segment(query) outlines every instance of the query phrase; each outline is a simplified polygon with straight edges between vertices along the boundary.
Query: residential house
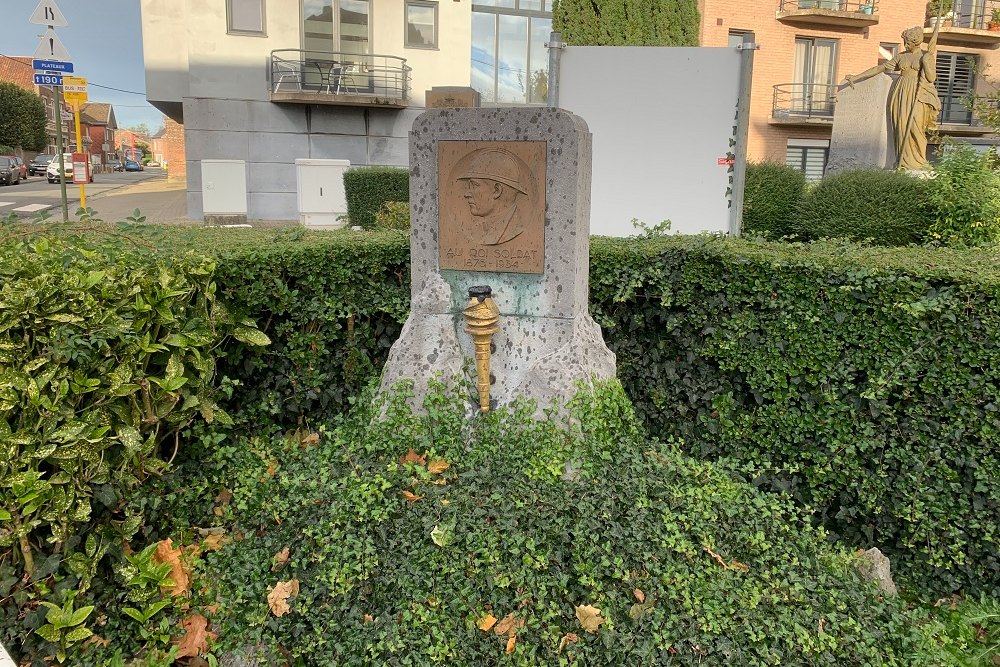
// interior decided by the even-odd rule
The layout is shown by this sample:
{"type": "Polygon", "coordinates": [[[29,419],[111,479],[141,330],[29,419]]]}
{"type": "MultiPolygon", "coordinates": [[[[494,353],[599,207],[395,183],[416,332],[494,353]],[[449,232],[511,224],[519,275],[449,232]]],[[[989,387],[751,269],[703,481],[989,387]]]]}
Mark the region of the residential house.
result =
{"type": "Polygon", "coordinates": [[[88,159],[93,167],[106,167],[108,160],[116,157],[115,146],[115,136],[117,125],[113,107],[110,103],[87,102],[80,106],[80,114],[82,141],[84,152],[88,153],[88,159]]]}
{"type": "Polygon", "coordinates": [[[230,159],[246,161],[248,215],[252,219],[298,219],[295,160],[299,158],[345,159],[356,165],[408,165],[408,130],[425,105],[425,91],[436,86],[476,86],[485,104],[539,104],[544,101],[547,54],[544,46],[551,29],[551,0],[230,0],[208,3],[201,0],[141,0],[141,11],[148,101],[184,127],[189,216],[203,216],[201,160],[230,159]]]}
{"type": "MultiPolygon", "coordinates": [[[[741,43],[746,32],[753,32],[760,49],[755,53],[748,150],[750,160],[785,162],[804,171],[810,180],[822,178],[828,157],[838,83],[848,74],[859,73],[896,55],[902,47],[902,30],[923,25],[926,40],[932,33],[925,0],[701,0],[701,45],[720,47],[741,43]]],[[[999,61],[1000,32],[988,29],[993,9],[1000,8],[1000,0],[953,0],[951,18],[943,23],[938,39],[936,85],[943,106],[939,120],[940,135],[962,137],[973,143],[992,143],[996,140],[962,102],[970,95],[993,89],[982,73],[999,61]]]]}
{"type": "MultiPolygon", "coordinates": [[[[56,92],[52,87],[35,85],[33,77],[32,58],[28,57],[13,57],[0,55],[0,81],[4,81],[14,83],[24,89],[39,95],[42,99],[46,109],[47,127],[47,146],[42,152],[50,154],[56,154],[56,92]]],[[[72,150],[74,142],[73,127],[72,120],[62,119],[64,148],[67,152],[72,150]]],[[[24,158],[29,159],[33,157],[38,153],[32,152],[26,152],[24,158]]],[[[71,108],[64,103],[62,111],[70,112],[71,108]]]]}

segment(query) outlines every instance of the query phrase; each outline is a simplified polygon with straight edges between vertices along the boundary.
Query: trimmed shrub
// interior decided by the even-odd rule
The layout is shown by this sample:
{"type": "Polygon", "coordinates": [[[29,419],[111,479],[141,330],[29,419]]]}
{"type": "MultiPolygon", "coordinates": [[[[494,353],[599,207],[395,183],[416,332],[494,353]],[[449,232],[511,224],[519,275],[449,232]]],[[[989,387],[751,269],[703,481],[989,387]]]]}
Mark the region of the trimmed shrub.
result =
{"type": "Polygon", "coordinates": [[[807,191],[799,208],[796,224],[803,236],[810,239],[831,238],[845,238],[857,241],[869,240],[876,245],[899,246],[921,242],[926,237],[930,222],[926,208],[927,182],[904,173],[877,169],[860,169],[844,171],[826,178],[807,191]]]}
{"type": "Polygon", "coordinates": [[[797,233],[795,222],[798,207],[803,196],[806,184],[804,173],[785,164],[766,163],[751,163],[747,165],[742,226],[743,234],[758,234],[774,240],[797,233]]]}
{"type": "Polygon", "coordinates": [[[379,211],[376,217],[376,228],[383,229],[410,230],[410,210],[408,202],[387,202],[379,211]]]}
{"type": "Polygon", "coordinates": [[[991,152],[981,154],[967,144],[957,143],[948,146],[934,169],[934,178],[927,184],[927,206],[932,222],[929,232],[929,237],[950,245],[971,246],[1000,242],[1000,174],[995,170],[996,154],[991,152]]]}
{"type": "Polygon", "coordinates": [[[619,384],[578,395],[568,409],[574,420],[534,420],[529,405],[497,410],[468,424],[466,391],[437,391],[426,399],[427,417],[414,417],[397,394],[382,415],[362,397],[360,412],[339,426],[304,437],[236,440],[209,451],[205,459],[185,464],[173,484],[231,493],[224,508],[178,496],[173,519],[241,537],[202,557],[194,587],[204,589],[197,602],[212,609],[217,655],[255,644],[263,659],[305,665],[624,665],[647,664],[704,665],[936,665],[919,645],[919,626],[896,599],[881,597],[855,574],[851,552],[831,546],[788,501],[735,480],[727,469],[681,456],[674,447],[645,440],[619,384]],[[296,591],[276,605],[268,591],[296,591]]]}
{"type": "Polygon", "coordinates": [[[347,170],[344,174],[344,184],[350,224],[370,228],[375,226],[377,214],[387,202],[409,202],[409,174],[407,169],[390,167],[360,167],[347,170]]]}
{"type": "Polygon", "coordinates": [[[698,46],[700,21],[697,0],[644,0],[637,2],[630,0],[556,0],[553,7],[553,29],[561,32],[567,43],[574,45],[620,46],[698,46]]]}

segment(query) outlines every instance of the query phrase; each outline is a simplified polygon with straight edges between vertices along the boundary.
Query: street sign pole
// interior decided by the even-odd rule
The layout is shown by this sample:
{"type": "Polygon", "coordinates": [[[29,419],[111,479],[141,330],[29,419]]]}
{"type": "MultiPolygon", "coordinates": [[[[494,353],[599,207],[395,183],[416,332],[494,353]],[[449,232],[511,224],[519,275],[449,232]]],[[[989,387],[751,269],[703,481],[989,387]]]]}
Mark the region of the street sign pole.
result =
{"type": "MultiPolygon", "coordinates": [[[[84,153],[81,135],[80,106],[80,102],[74,102],[73,106],[74,114],[75,131],[76,139],[76,153],[84,153]]],[[[80,208],[86,208],[86,199],[85,186],[84,182],[80,182],[80,208]]],[[[90,166],[88,161],[87,168],[85,171],[83,181],[86,181],[90,166]]],[[[79,180],[77,176],[76,166],[74,164],[74,179],[79,180]]]]}
{"type": "Polygon", "coordinates": [[[62,116],[63,101],[62,96],[61,87],[55,87],[55,107],[57,158],[60,169],[59,168],[63,223],[68,222],[68,205],[66,183],[65,184],[64,148],[62,126],[63,121],[62,116]]]}

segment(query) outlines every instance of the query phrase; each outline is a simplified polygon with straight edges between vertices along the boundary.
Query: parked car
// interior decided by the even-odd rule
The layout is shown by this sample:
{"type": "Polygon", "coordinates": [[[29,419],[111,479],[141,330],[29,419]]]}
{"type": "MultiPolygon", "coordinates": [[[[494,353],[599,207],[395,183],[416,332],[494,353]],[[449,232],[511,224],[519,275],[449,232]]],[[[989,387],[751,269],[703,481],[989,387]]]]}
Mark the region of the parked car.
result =
{"type": "Polygon", "coordinates": [[[30,175],[44,175],[49,164],[55,156],[51,154],[40,154],[36,156],[29,162],[28,169],[30,175]]]}
{"type": "Polygon", "coordinates": [[[28,170],[27,166],[22,159],[14,155],[7,154],[0,156],[10,159],[17,168],[19,175],[19,180],[26,180],[28,177],[28,170]]]}
{"type": "MultiPolygon", "coordinates": [[[[46,170],[47,179],[49,183],[55,183],[60,181],[60,175],[59,160],[54,158],[49,164],[46,170]]],[[[71,153],[64,153],[62,161],[64,165],[62,175],[67,183],[72,182],[74,171],[71,153]]],[[[91,172],[89,180],[90,184],[94,182],[93,173],[91,172]]]]}
{"type": "Polygon", "coordinates": [[[116,159],[111,159],[107,161],[107,166],[113,171],[117,171],[119,172],[124,171],[124,166],[120,160],[116,159]]]}
{"type": "Polygon", "coordinates": [[[7,185],[16,185],[21,182],[20,169],[14,158],[3,156],[0,159],[0,184],[7,185]]]}
{"type": "Polygon", "coordinates": [[[144,166],[155,167],[160,167],[160,163],[156,161],[150,161],[144,166]]]}
{"type": "Polygon", "coordinates": [[[143,171],[143,168],[141,164],[133,160],[126,160],[124,164],[124,171],[129,172],[136,172],[143,171]]]}

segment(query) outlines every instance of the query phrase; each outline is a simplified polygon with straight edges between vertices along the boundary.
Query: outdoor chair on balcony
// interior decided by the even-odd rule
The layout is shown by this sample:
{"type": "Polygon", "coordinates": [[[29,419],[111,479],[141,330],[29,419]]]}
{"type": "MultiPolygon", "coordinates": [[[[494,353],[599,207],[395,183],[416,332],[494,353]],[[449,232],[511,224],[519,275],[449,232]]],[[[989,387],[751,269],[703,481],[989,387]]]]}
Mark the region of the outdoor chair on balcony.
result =
{"type": "Polygon", "coordinates": [[[297,61],[290,61],[275,57],[273,61],[272,78],[273,76],[273,92],[281,92],[289,90],[298,91],[302,90],[302,74],[301,63],[297,61]],[[283,84],[286,88],[282,88],[283,84]]]}

